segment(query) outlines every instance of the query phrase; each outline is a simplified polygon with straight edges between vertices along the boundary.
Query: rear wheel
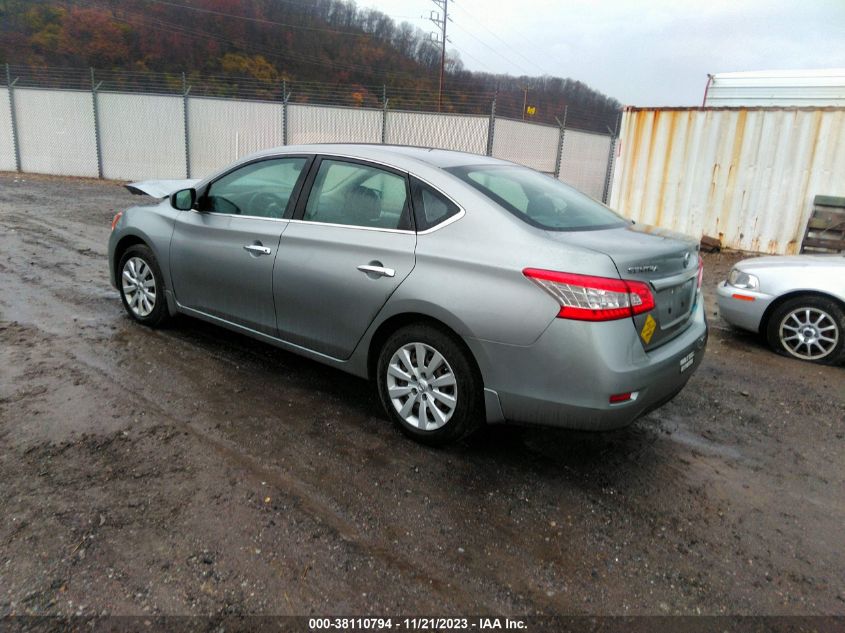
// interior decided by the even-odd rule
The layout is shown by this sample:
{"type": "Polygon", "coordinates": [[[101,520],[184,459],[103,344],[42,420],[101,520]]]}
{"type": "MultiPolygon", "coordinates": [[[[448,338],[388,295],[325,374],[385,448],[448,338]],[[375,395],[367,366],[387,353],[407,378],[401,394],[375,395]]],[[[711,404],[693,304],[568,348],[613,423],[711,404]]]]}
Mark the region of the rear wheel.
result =
{"type": "Polygon", "coordinates": [[[453,336],[439,329],[426,324],[416,324],[399,329],[387,339],[380,353],[377,366],[377,376],[379,396],[386,412],[405,434],[420,442],[431,445],[441,445],[460,439],[478,428],[483,420],[483,388],[480,377],[469,355],[453,336]]]}
{"type": "Polygon", "coordinates": [[[836,364],[845,359],[845,314],[839,305],[831,299],[812,295],[805,295],[788,300],[776,308],[770,317],[767,327],[767,340],[772,348],[783,354],[807,361],[828,364],[836,364]]]}
{"type": "Polygon", "coordinates": [[[165,288],[162,275],[155,257],[150,248],[145,245],[138,244],[127,249],[119,263],[119,287],[123,305],[130,317],[143,324],[152,327],[160,326],[169,316],[164,295],[165,288]]]}

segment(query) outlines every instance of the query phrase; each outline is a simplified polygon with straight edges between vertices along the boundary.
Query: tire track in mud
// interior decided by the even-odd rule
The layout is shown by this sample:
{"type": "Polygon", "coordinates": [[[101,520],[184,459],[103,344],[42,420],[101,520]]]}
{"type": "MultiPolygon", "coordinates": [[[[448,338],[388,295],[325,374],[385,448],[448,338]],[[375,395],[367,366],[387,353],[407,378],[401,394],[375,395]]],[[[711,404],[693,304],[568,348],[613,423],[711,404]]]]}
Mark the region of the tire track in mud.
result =
{"type": "MultiPolygon", "coordinates": [[[[337,508],[338,494],[326,493],[326,484],[330,482],[324,477],[311,482],[296,476],[288,470],[269,465],[230,441],[211,433],[206,425],[199,424],[191,418],[176,414],[161,407],[159,403],[141,394],[147,410],[156,412],[158,419],[169,419],[177,428],[189,430],[195,438],[211,447],[228,461],[249,473],[255,482],[270,482],[281,492],[296,502],[296,507],[333,531],[341,539],[349,543],[367,556],[380,560],[398,570],[403,578],[411,578],[434,590],[445,604],[452,604],[459,609],[475,609],[490,610],[493,606],[464,596],[453,586],[448,586],[440,578],[449,576],[441,570],[428,569],[434,561],[423,563],[392,551],[385,543],[389,538],[376,539],[361,530],[337,508]]],[[[543,611],[554,611],[547,597],[524,581],[519,589],[522,593],[534,596],[532,602],[543,611]]],[[[100,372],[104,378],[119,385],[121,379],[106,368],[96,363],[95,359],[77,356],[78,361],[100,372]]],[[[519,542],[518,534],[511,529],[500,526],[501,536],[519,542]]],[[[174,339],[195,354],[195,348],[177,338],[163,336],[169,344],[174,339]]],[[[382,456],[397,467],[404,465],[400,461],[382,456]]],[[[387,527],[387,535],[400,536],[398,532],[387,527]]],[[[505,581],[512,584],[516,579],[513,575],[505,581]]],[[[343,486],[334,486],[333,490],[341,490],[343,486]]],[[[223,356],[224,362],[233,362],[223,356]]]]}
{"type": "MultiPolygon", "coordinates": [[[[354,539],[350,536],[356,533],[353,526],[336,513],[331,511],[328,504],[323,503],[309,509],[316,515],[320,517],[345,539],[361,542],[360,533],[354,539]]],[[[188,427],[206,441],[216,443],[217,450],[224,450],[230,459],[238,458],[243,465],[251,464],[252,469],[263,468],[245,454],[230,446],[226,446],[189,423],[188,427]]],[[[287,477],[284,485],[279,487],[287,490],[308,508],[317,496],[313,489],[306,490],[301,480],[295,481],[287,477]]],[[[380,558],[390,560],[407,574],[411,572],[413,563],[399,559],[390,553],[384,545],[376,546],[371,543],[366,548],[378,553],[380,558]]],[[[426,579],[429,585],[440,586],[444,600],[447,596],[445,589],[437,580],[436,576],[429,574],[426,579]]],[[[500,526],[501,536],[516,536],[511,529],[500,526]]],[[[190,346],[178,337],[168,332],[165,336],[185,346],[190,346]]],[[[70,240],[65,240],[62,245],[70,252],[77,249],[70,240]]],[[[548,602],[546,595],[537,593],[536,598],[542,603],[548,602]]],[[[75,295],[71,295],[69,299],[80,305],[87,305],[87,302],[79,301],[75,295]]],[[[215,353],[215,357],[231,363],[225,354],[215,353]]],[[[30,246],[36,246],[38,241],[23,239],[30,246]]],[[[529,594],[534,593],[527,584],[522,591],[529,594]]],[[[264,470],[265,479],[272,472],[264,470]]],[[[278,472],[276,476],[277,483],[281,484],[278,472]]],[[[454,590],[451,590],[451,599],[455,598],[454,590]]],[[[418,571],[411,576],[421,576],[418,571]]],[[[242,348],[237,351],[243,355],[242,348]]],[[[252,353],[253,358],[260,356],[252,353]]],[[[116,379],[112,372],[111,379],[116,379]]],[[[33,234],[38,233],[33,229],[33,234]]],[[[160,414],[166,413],[160,410],[160,414]]]]}
{"type": "MultiPolygon", "coordinates": [[[[443,599],[455,600],[457,594],[453,588],[448,589],[439,582],[436,574],[426,573],[419,569],[412,571],[420,564],[396,556],[385,546],[364,540],[354,527],[326,503],[315,504],[318,497],[313,488],[309,488],[300,480],[294,480],[276,471],[274,479],[283,491],[299,500],[305,508],[335,530],[341,537],[354,542],[365,551],[371,551],[374,556],[392,564],[406,575],[421,579],[430,586],[437,588],[443,599]]],[[[218,451],[224,450],[229,460],[238,457],[242,466],[251,465],[252,469],[264,469],[265,481],[271,472],[232,446],[226,446],[188,422],[188,427],[207,442],[213,443],[218,451]]],[[[56,289],[52,280],[30,280],[30,284],[35,282],[51,290],[53,296],[91,311],[93,307],[89,301],[80,298],[78,293],[66,293],[56,289]]],[[[176,343],[196,356],[198,352],[190,343],[183,341],[177,333],[166,331],[162,333],[145,332],[143,336],[152,336],[167,340],[167,344],[176,343]]],[[[259,362],[267,360],[253,350],[238,345],[237,352],[259,362]]],[[[239,361],[232,361],[227,353],[212,352],[214,358],[237,366],[239,361]]],[[[101,363],[99,367],[105,377],[114,382],[118,379],[116,372],[106,370],[101,363]]],[[[536,599],[543,603],[549,602],[544,594],[537,593],[536,599]]],[[[75,360],[87,363],[89,367],[97,366],[90,363],[95,359],[84,360],[77,356],[75,360]]],[[[521,591],[527,594],[536,593],[526,584],[521,591]]],[[[90,314],[97,320],[103,316],[99,309],[90,314]]],[[[106,343],[108,339],[98,335],[97,343],[106,343]]],[[[158,408],[158,414],[173,417],[167,412],[158,408]]],[[[42,307],[46,312],[52,306],[45,302],[42,307]]],[[[503,529],[503,534],[513,534],[510,529],[503,529]]],[[[149,409],[153,403],[146,399],[146,405],[149,409]]],[[[391,529],[392,537],[401,535],[391,529]]],[[[211,339],[206,339],[205,344],[206,348],[211,339]]],[[[516,578],[510,578],[508,583],[512,583],[516,578]]],[[[127,319],[126,325],[133,327],[127,319]]],[[[186,419],[181,419],[181,423],[186,423],[186,419]]],[[[108,305],[103,300],[102,305],[108,305]]]]}
{"type": "MultiPolygon", "coordinates": [[[[337,537],[357,550],[361,556],[375,559],[397,571],[402,577],[420,583],[436,594],[443,604],[451,604],[457,609],[469,610],[478,609],[489,611],[493,605],[482,604],[465,596],[454,586],[449,586],[441,579],[442,573],[394,552],[388,547],[362,532],[354,523],[345,518],[323,494],[304,481],[283,470],[265,465],[227,441],[213,436],[201,424],[166,409],[143,391],[134,390],[122,372],[110,371],[83,353],[64,349],[74,362],[74,372],[81,376],[84,368],[85,379],[78,379],[79,384],[97,385],[103,400],[119,399],[120,394],[131,393],[133,406],[146,412],[155,422],[145,423],[189,432],[192,438],[211,449],[227,462],[248,475],[253,484],[270,483],[277,492],[289,498],[295,508],[309,517],[317,523],[330,529],[337,537]],[[108,390],[118,390],[116,394],[102,394],[108,390]]],[[[31,337],[40,336],[42,344],[49,344],[56,336],[33,327],[12,326],[15,334],[28,333],[31,337]]],[[[27,396],[46,394],[46,388],[37,388],[28,394],[18,392],[0,402],[3,408],[27,396]]],[[[36,449],[46,450],[53,442],[29,446],[23,450],[29,452],[36,449]]],[[[138,428],[133,423],[132,432],[148,432],[144,427],[138,428]]],[[[112,433],[116,430],[95,429],[96,434],[112,433]]],[[[25,372],[22,376],[28,383],[35,377],[25,372]]],[[[43,371],[37,371],[35,375],[43,375],[43,371]]]]}

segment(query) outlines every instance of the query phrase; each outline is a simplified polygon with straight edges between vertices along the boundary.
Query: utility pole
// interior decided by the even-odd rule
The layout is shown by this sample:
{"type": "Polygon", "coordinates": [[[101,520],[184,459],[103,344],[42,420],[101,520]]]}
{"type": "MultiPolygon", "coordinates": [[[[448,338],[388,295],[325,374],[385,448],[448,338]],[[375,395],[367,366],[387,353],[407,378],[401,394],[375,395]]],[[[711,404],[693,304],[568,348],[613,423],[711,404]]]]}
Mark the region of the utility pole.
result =
{"type": "Polygon", "coordinates": [[[442,95],[444,79],[445,57],[445,53],[447,38],[447,22],[450,18],[448,16],[448,6],[449,0],[431,0],[442,12],[442,17],[439,11],[430,11],[429,20],[441,31],[438,37],[435,33],[433,40],[441,45],[441,53],[438,94],[438,112],[440,112],[442,107],[442,95]]]}
{"type": "Polygon", "coordinates": [[[524,99],[522,113],[522,118],[523,122],[525,120],[527,105],[527,95],[529,88],[528,86],[522,86],[522,88],[524,92],[524,99]]]}

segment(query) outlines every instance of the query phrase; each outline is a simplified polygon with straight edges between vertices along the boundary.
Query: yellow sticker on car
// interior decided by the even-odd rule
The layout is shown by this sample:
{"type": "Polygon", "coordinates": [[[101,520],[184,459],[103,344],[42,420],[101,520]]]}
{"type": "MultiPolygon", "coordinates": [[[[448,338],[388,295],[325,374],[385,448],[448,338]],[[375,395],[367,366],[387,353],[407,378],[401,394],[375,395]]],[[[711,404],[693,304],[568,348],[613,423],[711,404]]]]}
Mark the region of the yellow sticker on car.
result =
{"type": "Polygon", "coordinates": [[[657,324],[655,319],[649,314],[646,319],[642,329],[640,335],[643,341],[648,344],[652,338],[656,329],[657,324]]]}

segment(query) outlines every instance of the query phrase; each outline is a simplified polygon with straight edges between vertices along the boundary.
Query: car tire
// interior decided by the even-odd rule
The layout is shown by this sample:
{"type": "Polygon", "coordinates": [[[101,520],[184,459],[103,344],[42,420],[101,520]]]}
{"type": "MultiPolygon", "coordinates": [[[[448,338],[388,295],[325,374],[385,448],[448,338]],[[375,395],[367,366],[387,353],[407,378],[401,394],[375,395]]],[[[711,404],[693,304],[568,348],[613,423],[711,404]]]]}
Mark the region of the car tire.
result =
{"type": "Polygon", "coordinates": [[[419,442],[432,446],[441,446],[466,437],[482,425],[484,408],[482,380],[473,360],[460,342],[452,334],[428,324],[414,324],[402,328],[390,335],[381,349],[376,368],[379,397],[387,414],[404,434],[419,442]]]}
{"type": "Polygon", "coordinates": [[[766,331],[767,343],[778,353],[805,361],[823,364],[838,364],[845,360],[845,313],[840,305],[831,299],[815,295],[803,295],[788,300],[776,307],[768,321],[766,331]]]}
{"type": "Polygon", "coordinates": [[[121,257],[118,267],[118,287],[123,305],[128,315],[137,322],[150,327],[159,327],[170,317],[166,303],[164,279],[156,259],[151,249],[145,245],[139,244],[129,247],[121,257]]]}

